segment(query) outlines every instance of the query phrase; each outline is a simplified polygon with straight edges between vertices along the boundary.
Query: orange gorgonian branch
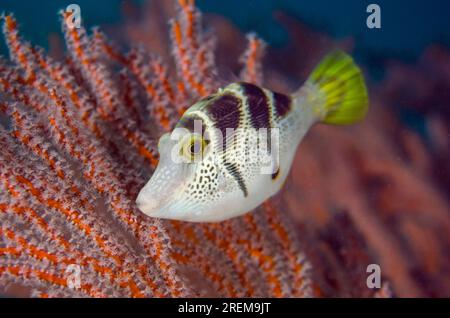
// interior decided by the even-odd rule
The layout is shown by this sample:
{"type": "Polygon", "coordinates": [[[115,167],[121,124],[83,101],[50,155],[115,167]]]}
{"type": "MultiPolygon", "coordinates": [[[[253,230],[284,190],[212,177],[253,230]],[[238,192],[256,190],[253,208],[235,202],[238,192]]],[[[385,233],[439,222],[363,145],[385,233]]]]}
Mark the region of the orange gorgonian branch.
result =
{"type": "MultiPolygon", "coordinates": [[[[175,18],[170,23],[173,59],[168,61],[137,45],[124,54],[106,39],[105,35],[96,29],[90,34],[83,28],[71,28],[65,23],[66,15],[61,16],[68,55],[64,61],[57,61],[21,38],[16,21],[12,15],[3,16],[3,30],[10,53],[10,61],[0,60],[0,189],[0,287],[5,294],[47,297],[63,296],[100,297],[257,296],[312,296],[308,266],[298,244],[298,240],[285,214],[278,212],[274,203],[268,203],[253,215],[217,224],[193,224],[148,218],[139,212],[134,203],[137,192],[158,163],[156,144],[161,134],[172,129],[181,114],[193,101],[214,91],[220,86],[214,52],[217,41],[214,33],[202,31],[201,15],[191,0],[178,0],[175,18]],[[70,270],[75,264],[80,270],[80,285],[69,285],[70,270]]],[[[248,39],[248,47],[241,60],[244,67],[241,74],[243,80],[262,83],[261,59],[265,48],[263,42],[252,35],[248,39]]]]}

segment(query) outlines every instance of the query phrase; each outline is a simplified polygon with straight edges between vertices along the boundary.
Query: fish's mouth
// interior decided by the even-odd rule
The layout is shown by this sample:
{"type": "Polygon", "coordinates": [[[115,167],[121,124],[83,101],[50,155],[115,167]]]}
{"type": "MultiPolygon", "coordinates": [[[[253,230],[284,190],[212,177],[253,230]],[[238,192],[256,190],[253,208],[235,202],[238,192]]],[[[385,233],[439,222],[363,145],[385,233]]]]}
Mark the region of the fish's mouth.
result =
{"type": "Polygon", "coordinates": [[[136,199],[136,204],[140,211],[147,215],[156,217],[161,209],[161,201],[156,198],[148,199],[143,192],[142,190],[138,195],[136,199]]]}
{"type": "Polygon", "coordinates": [[[153,217],[162,218],[166,217],[169,205],[170,197],[168,196],[164,197],[160,195],[147,195],[151,193],[145,186],[139,193],[136,199],[136,204],[140,211],[148,216],[153,217]]]}
{"type": "Polygon", "coordinates": [[[184,209],[180,208],[183,206],[184,199],[180,198],[180,193],[183,193],[184,183],[174,182],[164,188],[154,187],[153,181],[151,181],[142,188],[137,197],[135,202],[140,211],[146,215],[151,217],[167,219],[178,219],[180,213],[183,213],[184,209]]]}
{"type": "Polygon", "coordinates": [[[180,165],[173,167],[168,167],[160,162],[153,175],[140,191],[136,199],[136,204],[140,211],[151,217],[176,219],[178,214],[182,213],[183,209],[179,209],[184,201],[183,196],[189,174],[189,170],[180,165]]]}

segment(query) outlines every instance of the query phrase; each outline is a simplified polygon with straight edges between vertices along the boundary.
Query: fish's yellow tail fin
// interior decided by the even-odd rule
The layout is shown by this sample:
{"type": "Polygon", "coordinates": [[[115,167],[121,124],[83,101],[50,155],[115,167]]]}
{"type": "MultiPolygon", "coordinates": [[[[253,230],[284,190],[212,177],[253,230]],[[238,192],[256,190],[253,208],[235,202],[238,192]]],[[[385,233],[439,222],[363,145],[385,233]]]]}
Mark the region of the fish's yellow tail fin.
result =
{"type": "Polygon", "coordinates": [[[368,95],[363,75],[360,69],[349,55],[341,51],[335,51],[324,58],[313,71],[306,83],[307,86],[314,87],[316,92],[321,96],[317,99],[322,102],[314,104],[314,111],[322,123],[338,125],[345,125],[354,123],[363,119],[368,109],[368,95]]]}

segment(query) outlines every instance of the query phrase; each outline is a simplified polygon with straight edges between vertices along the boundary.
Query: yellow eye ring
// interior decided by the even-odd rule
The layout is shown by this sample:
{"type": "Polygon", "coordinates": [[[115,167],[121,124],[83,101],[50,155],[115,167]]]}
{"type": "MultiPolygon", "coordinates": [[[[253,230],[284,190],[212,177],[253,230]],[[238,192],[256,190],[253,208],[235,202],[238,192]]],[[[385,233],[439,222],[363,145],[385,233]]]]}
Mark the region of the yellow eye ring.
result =
{"type": "Polygon", "coordinates": [[[191,134],[183,139],[180,149],[180,155],[189,162],[196,162],[202,159],[204,153],[208,142],[201,136],[197,134],[191,134]]]}

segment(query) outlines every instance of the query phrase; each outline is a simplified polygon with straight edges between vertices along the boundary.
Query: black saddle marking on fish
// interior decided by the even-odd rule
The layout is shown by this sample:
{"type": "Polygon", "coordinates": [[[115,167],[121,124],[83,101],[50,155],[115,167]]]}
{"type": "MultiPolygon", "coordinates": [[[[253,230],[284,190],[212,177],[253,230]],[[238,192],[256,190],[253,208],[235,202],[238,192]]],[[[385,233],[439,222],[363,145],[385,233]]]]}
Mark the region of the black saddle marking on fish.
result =
{"type": "MultiPolygon", "coordinates": [[[[271,151],[271,137],[270,132],[271,124],[270,113],[271,115],[270,104],[268,98],[263,89],[253,84],[242,82],[240,84],[247,99],[247,105],[248,111],[250,115],[250,121],[253,128],[257,130],[263,128],[267,129],[267,152],[270,153],[271,151]]],[[[259,140],[258,142],[258,148],[259,146],[259,140]]]]}
{"type": "Polygon", "coordinates": [[[201,134],[205,133],[206,128],[204,124],[202,119],[198,116],[194,114],[187,114],[183,116],[182,116],[178,123],[177,123],[176,127],[181,128],[185,128],[192,132],[194,132],[195,124],[197,121],[197,126],[199,122],[201,126],[201,134]]]}
{"type": "Polygon", "coordinates": [[[240,172],[237,166],[233,163],[229,162],[225,162],[224,164],[229,173],[234,177],[238,184],[244,195],[244,197],[247,197],[248,195],[248,191],[246,185],[240,172]]]}
{"type": "Polygon", "coordinates": [[[215,123],[215,125],[221,132],[224,139],[226,138],[226,129],[238,129],[241,118],[241,100],[232,94],[228,93],[220,96],[216,99],[212,101],[208,108],[208,111],[215,123]]]}
{"type": "Polygon", "coordinates": [[[255,85],[248,83],[239,83],[243,89],[244,93],[247,98],[247,105],[250,116],[250,120],[253,128],[257,129],[264,128],[270,128],[270,111],[268,99],[264,91],[259,87],[255,85]]]}
{"type": "Polygon", "coordinates": [[[274,105],[276,112],[279,117],[283,117],[284,116],[290,111],[291,107],[291,98],[288,96],[280,93],[274,92],[273,93],[273,97],[274,105]]]}

